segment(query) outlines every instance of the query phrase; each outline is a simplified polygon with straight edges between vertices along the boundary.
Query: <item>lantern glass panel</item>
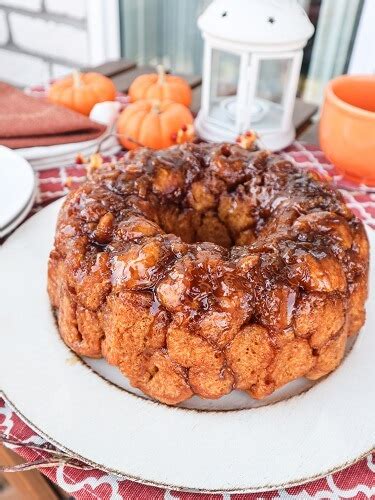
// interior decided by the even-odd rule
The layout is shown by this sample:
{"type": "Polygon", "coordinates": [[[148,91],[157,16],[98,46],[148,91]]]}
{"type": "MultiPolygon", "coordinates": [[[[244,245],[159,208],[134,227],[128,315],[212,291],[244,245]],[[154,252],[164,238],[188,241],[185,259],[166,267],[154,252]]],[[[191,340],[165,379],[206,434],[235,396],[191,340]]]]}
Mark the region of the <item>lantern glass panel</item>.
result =
{"type": "Polygon", "coordinates": [[[255,97],[251,105],[251,124],[257,131],[261,131],[281,128],[285,109],[285,98],[288,92],[289,86],[289,82],[293,60],[291,57],[287,59],[261,59],[259,62],[258,79],[255,93],[255,97]]]}
{"type": "Polygon", "coordinates": [[[212,49],[211,72],[211,80],[209,110],[209,115],[212,120],[224,127],[232,128],[235,124],[236,120],[236,107],[240,67],[241,59],[239,55],[222,51],[217,49],[212,49]]]}

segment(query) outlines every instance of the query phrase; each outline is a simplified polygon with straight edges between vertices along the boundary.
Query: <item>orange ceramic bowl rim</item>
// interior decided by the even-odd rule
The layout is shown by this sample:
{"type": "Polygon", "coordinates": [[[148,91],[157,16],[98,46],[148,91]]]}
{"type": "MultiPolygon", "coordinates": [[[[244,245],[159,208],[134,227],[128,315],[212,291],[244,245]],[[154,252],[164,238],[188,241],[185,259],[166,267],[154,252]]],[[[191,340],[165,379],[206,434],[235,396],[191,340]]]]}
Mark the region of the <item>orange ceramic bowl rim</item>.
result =
{"type": "Polygon", "coordinates": [[[339,84],[346,81],[356,82],[360,83],[366,81],[370,81],[375,82],[374,76],[366,75],[343,75],[333,79],[328,82],[326,89],[326,99],[333,104],[344,111],[348,114],[352,116],[359,116],[366,119],[375,120],[375,111],[370,111],[354,105],[347,102],[342,99],[336,95],[335,91],[335,87],[339,84]]]}

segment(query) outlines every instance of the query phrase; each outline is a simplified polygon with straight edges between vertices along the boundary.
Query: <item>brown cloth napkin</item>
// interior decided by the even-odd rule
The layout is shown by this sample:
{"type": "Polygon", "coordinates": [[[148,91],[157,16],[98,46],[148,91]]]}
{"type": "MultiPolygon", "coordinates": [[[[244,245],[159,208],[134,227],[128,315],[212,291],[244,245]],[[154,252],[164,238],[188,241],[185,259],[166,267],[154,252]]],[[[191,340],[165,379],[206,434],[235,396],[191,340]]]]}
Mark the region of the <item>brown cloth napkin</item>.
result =
{"type": "Polygon", "coordinates": [[[36,98],[28,96],[21,91],[5,83],[0,82],[0,144],[14,149],[37,146],[45,146],[85,141],[97,138],[107,129],[104,125],[91,121],[88,117],[67,108],[49,102],[45,99],[36,98]]]}

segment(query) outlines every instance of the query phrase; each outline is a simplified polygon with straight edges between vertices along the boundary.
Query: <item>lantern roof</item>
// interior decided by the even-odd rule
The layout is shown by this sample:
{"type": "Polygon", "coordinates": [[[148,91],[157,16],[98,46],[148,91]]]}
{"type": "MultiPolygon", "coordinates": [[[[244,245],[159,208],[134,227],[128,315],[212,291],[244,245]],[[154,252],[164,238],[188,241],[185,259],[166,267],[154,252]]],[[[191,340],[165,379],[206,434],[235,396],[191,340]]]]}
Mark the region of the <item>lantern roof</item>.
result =
{"type": "Polygon", "coordinates": [[[269,46],[273,45],[282,46],[299,44],[304,46],[313,33],[314,28],[302,6],[295,0],[214,0],[198,19],[198,25],[204,34],[222,40],[241,44],[269,46]]]}

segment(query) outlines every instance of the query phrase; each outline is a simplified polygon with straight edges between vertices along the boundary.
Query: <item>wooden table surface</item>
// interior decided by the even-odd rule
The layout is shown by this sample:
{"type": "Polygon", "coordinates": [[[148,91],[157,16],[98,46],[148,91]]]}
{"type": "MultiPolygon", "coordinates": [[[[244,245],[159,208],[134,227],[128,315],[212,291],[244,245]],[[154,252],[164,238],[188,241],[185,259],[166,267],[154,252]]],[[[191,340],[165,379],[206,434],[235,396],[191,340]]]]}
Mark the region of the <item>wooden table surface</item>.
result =
{"type": "MultiPolygon", "coordinates": [[[[37,470],[29,470],[31,471],[16,472],[0,474],[0,500],[67,500],[72,498],[51,482],[37,470]]],[[[11,450],[0,444],[0,465],[15,466],[24,463],[25,460],[11,450]]]]}
{"type": "Polygon", "coordinates": [[[307,127],[297,138],[301,140],[311,144],[315,144],[319,145],[319,122],[320,121],[316,120],[315,121],[311,121],[311,122],[307,127]]]}
{"type": "MultiPolygon", "coordinates": [[[[118,91],[126,93],[134,79],[141,74],[153,73],[157,70],[151,66],[138,66],[135,62],[124,59],[119,60],[108,62],[94,68],[84,68],[83,71],[97,71],[111,78],[117,87],[118,91]]],[[[311,120],[319,108],[315,105],[306,102],[297,97],[293,116],[293,120],[296,131],[297,138],[316,144],[318,143],[317,132],[317,125],[311,120]]],[[[193,75],[180,75],[186,79],[192,88],[193,96],[191,108],[193,114],[197,114],[200,109],[202,81],[201,76],[193,75]]]]}

